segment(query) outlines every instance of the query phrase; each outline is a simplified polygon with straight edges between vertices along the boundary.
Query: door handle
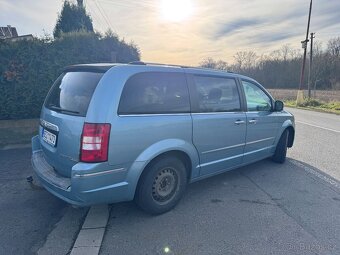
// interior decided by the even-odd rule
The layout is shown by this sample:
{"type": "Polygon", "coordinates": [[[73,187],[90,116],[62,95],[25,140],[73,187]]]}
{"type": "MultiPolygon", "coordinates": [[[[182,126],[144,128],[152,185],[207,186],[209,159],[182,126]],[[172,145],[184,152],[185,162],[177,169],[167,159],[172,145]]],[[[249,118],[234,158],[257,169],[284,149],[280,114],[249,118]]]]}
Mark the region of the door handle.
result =
{"type": "Polygon", "coordinates": [[[234,124],[238,125],[245,124],[245,121],[239,120],[238,120],[234,122],[236,123],[234,124]]]}
{"type": "Polygon", "coordinates": [[[257,120],[253,119],[251,120],[249,120],[249,124],[256,124],[257,122],[257,120]]]}

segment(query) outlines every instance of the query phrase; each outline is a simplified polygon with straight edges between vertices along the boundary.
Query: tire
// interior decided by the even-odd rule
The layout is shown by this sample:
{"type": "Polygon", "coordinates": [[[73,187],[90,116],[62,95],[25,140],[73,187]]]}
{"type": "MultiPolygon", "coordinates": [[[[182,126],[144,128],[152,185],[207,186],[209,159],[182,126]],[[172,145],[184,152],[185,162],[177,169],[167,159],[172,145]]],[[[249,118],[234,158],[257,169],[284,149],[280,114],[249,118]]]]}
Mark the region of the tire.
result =
{"type": "Polygon", "coordinates": [[[276,148],[274,155],[272,156],[272,160],[275,162],[283,164],[285,162],[286,158],[288,143],[289,131],[286,129],[281,136],[276,148]]]}
{"type": "Polygon", "coordinates": [[[135,203],[143,210],[151,214],[161,214],[169,211],[176,206],[182,197],[185,191],[187,183],[187,176],[185,166],[181,160],[173,156],[166,156],[158,159],[144,170],[136,190],[135,203]]]}

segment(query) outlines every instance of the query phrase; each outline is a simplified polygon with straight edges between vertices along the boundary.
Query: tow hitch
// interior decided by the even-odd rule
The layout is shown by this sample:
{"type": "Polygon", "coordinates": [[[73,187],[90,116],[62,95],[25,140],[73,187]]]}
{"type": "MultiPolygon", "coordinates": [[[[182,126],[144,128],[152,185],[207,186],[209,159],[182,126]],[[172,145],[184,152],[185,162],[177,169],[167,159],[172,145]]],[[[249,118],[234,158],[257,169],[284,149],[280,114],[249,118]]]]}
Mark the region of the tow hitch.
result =
{"type": "Polygon", "coordinates": [[[27,177],[26,180],[29,184],[33,190],[42,190],[43,188],[39,182],[36,178],[34,179],[32,175],[31,175],[27,177]]]}

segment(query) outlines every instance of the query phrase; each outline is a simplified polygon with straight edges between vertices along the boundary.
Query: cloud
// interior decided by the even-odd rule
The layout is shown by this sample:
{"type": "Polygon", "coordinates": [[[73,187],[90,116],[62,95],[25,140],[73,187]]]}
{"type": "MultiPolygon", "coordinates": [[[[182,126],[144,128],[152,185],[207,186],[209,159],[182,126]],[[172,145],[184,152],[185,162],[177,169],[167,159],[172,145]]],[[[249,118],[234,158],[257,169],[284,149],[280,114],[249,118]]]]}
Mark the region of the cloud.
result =
{"type": "Polygon", "coordinates": [[[261,33],[254,36],[251,36],[247,37],[248,41],[246,42],[253,44],[260,44],[264,45],[274,43],[279,41],[283,41],[290,38],[300,35],[300,32],[296,31],[292,31],[288,32],[275,32],[261,33]]]}
{"type": "Polygon", "coordinates": [[[317,19],[313,20],[312,21],[312,28],[314,28],[317,30],[321,30],[331,26],[338,25],[338,26],[340,30],[340,15],[337,13],[330,14],[332,13],[329,14],[321,15],[315,18],[317,19]]]}
{"type": "MultiPolygon", "coordinates": [[[[194,65],[200,62],[204,57],[212,57],[230,62],[237,51],[255,50],[258,54],[267,53],[280,47],[284,44],[290,44],[294,47],[301,49],[301,42],[305,37],[308,14],[309,0],[298,1],[294,0],[275,1],[271,0],[256,0],[252,1],[244,0],[191,0],[195,7],[194,16],[182,23],[172,23],[163,21],[159,10],[159,0],[145,0],[141,1],[129,0],[95,0],[103,10],[116,33],[127,41],[133,40],[140,47],[144,60],[155,62],[176,63],[186,65],[194,65]]],[[[63,0],[38,1],[34,0],[0,0],[0,24],[5,25],[10,24],[17,27],[19,34],[33,33],[42,36],[42,29],[52,34],[58,13],[62,5],[63,0]]],[[[339,36],[340,26],[340,0],[322,0],[313,2],[311,32],[316,32],[317,39],[325,42],[332,37],[339,36]]],[[[92,16],[95,29],[103,32],[109,27],[94,1],[85,1],[87,10],[92,16]]]]}
{"type": "Polygon", "coordinates": [[[225,36],[227,36],[234,33],[239,31],[242,29],[251,29],[251,28],[264,22],[264,20],[259,18],[247,18],[243,19],[233,20],[232,21],[224,23],[225,24],[220,25],[214,33],[212,37],[214,39],[219,39],[225,36]]]}
{"type": "MultiPolygon", "coordinates": [[[[230,36],[243,32],[246,38],[249,32],[256,30],[261,32],[261,30],[267,30],[274,31],[281,27],[283,33],[286,29],[290,30],[293,26],[291,27],[287,26],[288,23],[292,24],[301,21],[302,22],[305,15],[307,14],[305,9],[284,9],[282,10],[276,10],[269,14],[264,15],[261,12],[257,13],[252,13],[253,17],[234,19],[220,23],[216,23],[216,27],[210,39],[216,40],[220,39],[224,37],[230,36]]],[[[281,39],[279,38],[285,39],[289,37],[289,34],[285,33],[281,34],[280,31],[274,35],[272,41],[277,41],[281,39]]],[[[264,38],[270,39],[269,36],[265,36],[264,38]]],[[[294,24],[295,28],[296,24],[294,24]]]]}

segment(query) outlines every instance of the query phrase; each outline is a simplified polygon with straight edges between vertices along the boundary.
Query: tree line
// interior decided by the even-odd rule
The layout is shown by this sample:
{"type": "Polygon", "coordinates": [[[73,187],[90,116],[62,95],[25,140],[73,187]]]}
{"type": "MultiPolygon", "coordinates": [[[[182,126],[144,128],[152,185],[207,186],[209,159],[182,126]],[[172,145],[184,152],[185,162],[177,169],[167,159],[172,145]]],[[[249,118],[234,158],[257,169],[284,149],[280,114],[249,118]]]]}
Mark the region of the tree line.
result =
{"type": "Polygon", "coordinates": [[[133,42],[129,43],[118,37],[119,36],[109,31],[103,34],[93,32],[92,20],[86,12],[84,6],[75,5],[65,0],[54,30],[54,37],[48,36],[31,40],[15,41],[0,40],[0,119],[10,119],[33,118],[39,117],[42,105],[48,91],[65,66],[76,64],[106,62],[119,62],[124,63],[140,60],[140,52],[137,46],[133,42]]]}
{"type": "MultiPolygon", "coordinates": [[[[280,48],[273,51],[269,54],[258,55],[255,51],[243,51],[237,52],[234,56],[234,61],[231,65],[222,60],[216,60],[212,58],[205,58],[200,64],[201,67],[213,68],[232,71],[252,77],[268,88],[281,88],[286,89],[298,88],[299,84],[302,61],[302,50],[298,50],[294,49],[288,45],[284,45],[280,48]]],[[[313,89],[315,85],[319,89],[325,89],[340,90],[340,36],[329,40],[325,49],[322,46],[321,42],[315,41],[313,49],[313,67],[311,73],[311,84],[313,89]]],[[[304,87],[306,89],[307,80],[309,68],[307,58],[304,87]]]]}

